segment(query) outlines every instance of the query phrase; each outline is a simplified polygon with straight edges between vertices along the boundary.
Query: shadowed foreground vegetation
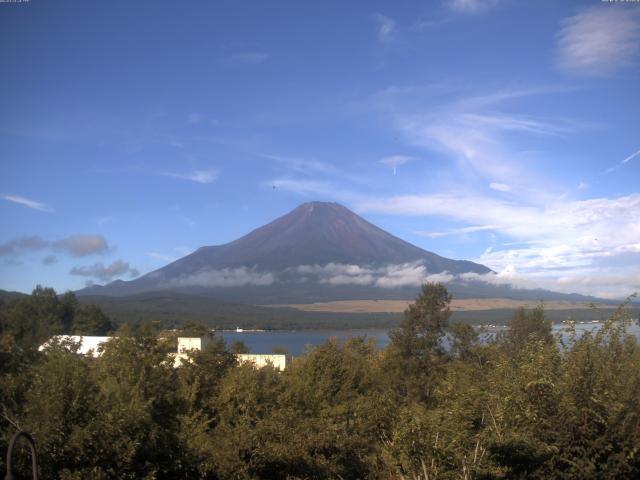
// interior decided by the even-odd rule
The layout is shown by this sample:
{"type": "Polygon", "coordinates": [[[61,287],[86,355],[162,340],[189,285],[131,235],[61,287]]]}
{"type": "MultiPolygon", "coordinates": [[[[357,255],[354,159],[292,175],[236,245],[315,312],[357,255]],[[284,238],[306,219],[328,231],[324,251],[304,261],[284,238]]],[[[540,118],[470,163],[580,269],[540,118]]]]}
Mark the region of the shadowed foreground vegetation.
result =
{"type": "MultiPolygon", "coordinates": [[[[294,360],[285,372],[239,365],[221,340],[192,355],[190,362],[175,370],[167,360],[168,340],[153,324],[121,328],[99,359],[73,354],[73,345],[55,345],[43,354],[36,347],[53,333],[103,333],[114,327],[97,307],[79,306],[72,295],[57,296],[51,289],[37,289],[31,297],[11,301],[0,307],[0,453],[4,454],[9,439],[19,428],[31,432],[38,445],[43,478],[90,479],[252,479],[357,478],[410,479],[567,478],[640,478],[640,349],[635,338],[625,332],[631,320],[628,309],[615,310],[600,332],[580,336],[570,333],[563,344],[551,335],[551,324],[541,308],[515,313],[510,329],[490,344],[480,344],[472,326],[449,323],[449,295],[442,285],[426,284],[416,302],[408,308],[399,327],[390,332],[391,346],[381,350],[364,338],[352,338],[343,344],[331,340],[294,360]],[[442,340],[447,335],[451,347],[445,350],[442,340]]],[[[28,455],[22,451],[20,468],[26,473],[28,455]]]]}

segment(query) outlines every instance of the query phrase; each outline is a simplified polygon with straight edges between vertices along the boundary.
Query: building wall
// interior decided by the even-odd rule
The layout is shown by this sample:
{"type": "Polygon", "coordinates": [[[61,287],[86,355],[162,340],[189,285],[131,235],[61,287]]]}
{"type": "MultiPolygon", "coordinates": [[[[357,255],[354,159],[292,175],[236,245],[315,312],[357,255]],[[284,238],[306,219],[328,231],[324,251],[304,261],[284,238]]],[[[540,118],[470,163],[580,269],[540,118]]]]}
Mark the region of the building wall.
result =
{"type": "Polygon", "coordinates": [[[56,342],[68,342],[79,343],[80,345],[77,353],[85,355],[91,354],[94,357],[99,357],[102,353],[99,349],[100,346],[115,337],[103,336],[90,336],[68,335],[56,335],[39,347],[39,351],[42,351],[49,346],[56,342]]]}
{"type": "Polygon", "coordinates": [[[260,368],[271,365],[278,370],[284,370],[286,367],[286,355],[280,354],[237,354],[238,361],[241,363],[252,363],[256,368],[260,368]]]}
{"type": "Polygon", "coordinates": [[[200,350],[204,349],[208,345],[211,340],[211,337],[178,337],[178,352],[185,352],[191,350],[200,350]]]}
{"type": "MultiPolygon", "coordinates": [[[[99,351],[99,347],[114,337],[59,335],[53,337],[48,341],[39,347],[40,352],[56,341],[71,341],[75,343],[79,343],[80,347],[77,353],[86,355],[89,354],[97,358],[103,352],[99,351]]],[[[178,343],[177,352],[169,354],[169,361],[173,361],[174,367],[179,367],[183,360],[188,360],[188,352],[192,350],[201,350],[212,340],[208,337],[178,337],[178,343]]],[[[256,368],[260,368],[271,365],[278,370],[285,370],[288,356],[279,354],[237,354],[238,363],[252,363],[256,368]]]]}

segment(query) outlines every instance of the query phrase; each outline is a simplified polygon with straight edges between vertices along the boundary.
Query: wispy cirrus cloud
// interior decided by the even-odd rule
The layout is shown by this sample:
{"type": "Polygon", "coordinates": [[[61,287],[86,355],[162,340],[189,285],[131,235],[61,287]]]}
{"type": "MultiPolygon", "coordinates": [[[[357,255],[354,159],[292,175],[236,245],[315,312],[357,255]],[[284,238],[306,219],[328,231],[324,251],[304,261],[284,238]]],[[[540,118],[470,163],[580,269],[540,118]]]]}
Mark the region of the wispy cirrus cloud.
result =
{"type": "Polygon", "coordinates": [[[415,232],[419,235],[429,238],[438,238],[448,236],[458,236],[473,233],[484,231],[497,230],[501,227],[498,225],[479,225],[475,226],[472,226],[448,230],[446,231],[421,231],[415,232]]]}
{"type": "Polygon", "coordinates": [[[207,169],[205,170],[196,170],[189,172],[181,173],[171,172],[167,172],[161,174],[164,176],[171,177],[203,184],[209,184],[215,181],[219,176],[219,172],[215,169],[207,169]]]}
{"type": "Polygon", "coordinates": [[[429,85],[422,87],[391,87],[370,96],[364,106],[365,111],[377,113],[402,140],[412,147],[422,148],[448,161],[447,169],[457,171],[457,183],[467,180],[477,184],[483,180],[496,185],[507,185],[524,195],[549,197],[559,194],[539,188],[541,184],[551,191],[552,184],[530,169],[531,159],[521,154],[529,142],[533,145],[543,140],[563,138],[591,126],[574,120],[563,118],[557,119],[528,115],[514,111],[514,103],[534,97],[554,94],[567,90],[555,86],[517,89],[504,89],[482,94],[473,94],[450,86],[429,85]]]}
{"type": "Polygon", "coordinates": [[[226,59],[229,63],[241,65],[258,65],[263,63],[267,61],[271,56],[267,53],[262,51],[248,51],[244,52],[240,52],[232,54],[226,59]]]}
{"type": "Polygon", "coordinates": [[[182,256],[185,256],[191,254],[197,249],[190,247],[183,246],[179,246],[174,248],[175,251],[182,256]]]}
{"type": "Polygon", "coordinates": [[[286,169],[298,173],[310,173],[333,174],[339,173],[339,169],[332,164],[311,158],[297,157],[266,153],[259,153],[258,156],[276,162],[286,169]]]}
{"type": "Polygon", "coordinates": [[[383,164],[392,168],[394,176],[396,175],[398,167],[414,159],[413,157],[405,155],[393,155],[382,158],[379,162],[383,164]]]}
{"type": "Polygon", "coordinates": [[[491,9],[499,4],[500,0],[445,0],[444,5],[451,10],[457,13],[470,14],[476,14],[491,9]]]}
{"type": "Polygon", "coordinates": [[[178,259],[178,258],[186,256],[194,252],[196,249],[189,247],[183,246],[179,246],[172,249],[172,251],[177,252],[174,254],[169,254],[158,252],[147,252],[146,255],[157,260],[165,262],[172,262],[178,259]]]}
{"type": "Polygon", "coordinates": [[[188,122],[191,124],[196,125],[200,124],[203,120],[203,115],[197,112],[193,112],[188,115],[188,122]]]}
{"type": "Polygon", "coordinates": [[[288,191],[303,196],[313,198],[332,198],[344,201],[348,201],[353,199],[355,195],[341,187],[334,182],[318,180],[313,180],[297,178],[277,178],[263,184],[267,187],[288,191]]]}
{"type": "Polygon", "coordinates": [[[622,167],[627,164],[632,160],[639,156],[640,156],[640,150],[638,150],[627,157],[614,166],[610,168],[606,169],[604,173],[610,173],[622,167]]]}
{"type": "Polygon", "coordinates": [[[157,260],[168,262],[172,262],[176,260],[178,258],[157,252],[147,252],[146,255],[157,260]]]}
{"type": "Polygon", "coordinates": [[[558,35],[557,56],[557,66],[561,69],[574,74],[583,75],[600,76],[613,73],[620,69],[637,63],[640,50],[640,10],[633,8],[625,8],[619,5],[602,5],[592,7],[564,20],[563,25],[558,35]]]}
{"type": "Polygon", "coordinates": [[[21,205],[26,207],[32,209],[44,212],[54,212],[54,209],[48,205],[44,203],[39,202],[29,198],[17,195],[4,194],[0,197],[7,201],[21,205]]]}
{"type": "Polygon", "coordinates": [[[504,183],[492,182],[489,186],[491,189],[502,192],[510,192],[512,191],[512,187],[508,184],[504,183]]]}
{"type": "Polygon", "coordinates": [[[390,17],[386,16],[382,14],[378,13],[375,17],[378,24],[377,39],[382,43],[386,43],[392,41],[396,33],[397,28],[396,21],[390,17]]]}

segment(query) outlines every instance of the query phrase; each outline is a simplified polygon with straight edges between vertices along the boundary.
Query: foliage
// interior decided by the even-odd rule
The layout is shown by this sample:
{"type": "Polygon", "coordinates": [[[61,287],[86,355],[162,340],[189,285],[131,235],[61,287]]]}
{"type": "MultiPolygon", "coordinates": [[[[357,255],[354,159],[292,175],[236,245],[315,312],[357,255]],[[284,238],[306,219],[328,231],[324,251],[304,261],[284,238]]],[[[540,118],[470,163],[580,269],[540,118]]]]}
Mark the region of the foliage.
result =
{"type": "Polygon", "coordinates": [[[60,334],[95,335],[105,335],[115,328],[110,319],[99,307],[93,304],[80,305],[74,293],[68,292],[58,296],[53,288],[45,288],[38,285],[29,296],[17,296],[5,302],[0,300],[0,334],[14,339],[17,345],[23,348],[30,348],[37,347],[53,335],[60,334]]]}
{"type": "Polygon", "coordinates": [[[405,311],[404,318],[399,327],[389,332],[391,343],[388,356],[388,366],[391,371],[391,378],[396,380],[396,388],[404,398],[428,401],[431,391],[438,376],[437,371],[444,355],[443,340],[444,334],[448,326],[451,298],[443,284],[425,284],[415,303],[410,305],[405,311]]]}
{"type": "MultiPolygon", "coordinates": [[[[392,344],[380,350],[372,341],[356,337],[343,342],[332,339],[294,359],[284,372],[238,364],[231,349],[216,336],[202,351],[193,352],[176,368],[168,355],[177,334],[209,333],[207,328],[193,323],[172,336],[150,323],[120,329],[98,358],[79,355],[74,342],[53,342],[44,353],[36,351],[40,341],[55,333],[104,331],[106,316],[96,308],[84,309],[70,293],[58,297],[51,289],[38,288],[31,297],[11,299],[0,308],[0,453],[18,428],[30,431],[38,444],[42,478],[81,479],[192,479],[353,479],[360,478],[453,479],[640,478],[640,345],[627,331],[632,318],[626,305],[617,310],[598,332],[582,333],[570,324],[560,342],[553,338],[543,307],[515,312],[511,329],[491,342],[480,342],[473,327],[449,322],[449,293],[440,285],[427,284],[392,336],[392,344]]],[[[24,454],[17,465],[23,474],[28,470],[24,454]]]]}

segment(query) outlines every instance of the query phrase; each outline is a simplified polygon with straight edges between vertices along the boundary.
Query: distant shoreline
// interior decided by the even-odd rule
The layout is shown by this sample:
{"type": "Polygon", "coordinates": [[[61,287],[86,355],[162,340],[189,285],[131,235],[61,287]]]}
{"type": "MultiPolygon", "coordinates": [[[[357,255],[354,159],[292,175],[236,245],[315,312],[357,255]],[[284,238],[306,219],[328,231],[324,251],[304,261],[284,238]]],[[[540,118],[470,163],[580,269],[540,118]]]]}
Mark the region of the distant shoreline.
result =
{"type": "MultiPolygon", "coordinates": [[[[342,313],[402,313],[414,300],[346,300],[340,301],[319,302],[304,304],[285,304],[261,305],[261,307],[274,308],[293,308],[297,310],[311,312],[342,313]]],[[[494,310],[500,309],[535,308],[540,302],[531,300],[516,300],[504,298],[472,298],[468,299],[452,299],[451,306],[451,312],[468,312],[494,310]]],[[[591,303],[573,301],[549,301],[543,303],[545,310],[560,310],[591,309],[591,303]]],[[[600,309],[604,308],[608,309],[617,308],[615,305],[603,304],[594,305],[600,309]]]]}

